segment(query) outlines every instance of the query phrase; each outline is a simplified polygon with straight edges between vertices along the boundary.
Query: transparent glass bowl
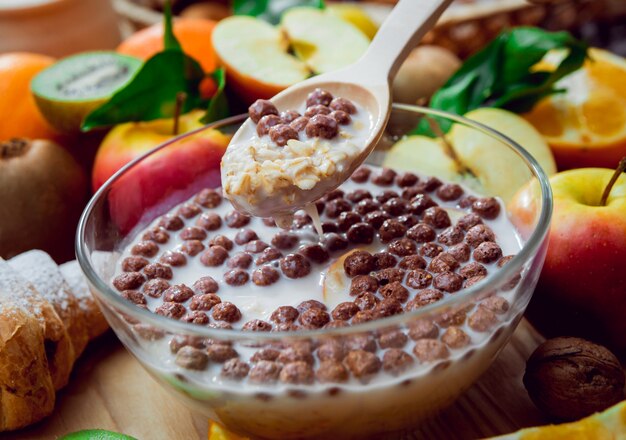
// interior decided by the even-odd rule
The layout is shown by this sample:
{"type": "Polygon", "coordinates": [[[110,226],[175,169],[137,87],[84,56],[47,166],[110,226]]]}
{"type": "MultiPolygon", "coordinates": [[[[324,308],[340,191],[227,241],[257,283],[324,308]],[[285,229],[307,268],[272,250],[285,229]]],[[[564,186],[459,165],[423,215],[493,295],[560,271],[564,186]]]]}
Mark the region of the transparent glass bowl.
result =
{"type": "MultiPolygon", "coordinates": [[[[535,185],[534,196],[516,202],[506,213],[524,242],[522,250],[501,269],[477,284],[414,311],[344,328],[289,332],[252,332],[218,329],[186,323],[154,314],[125,300],[112,288],[110,283],[122,250],[152,221],[203,188],[219,186],[219,157],[229,137],[244,119],[243,115],[231,118],[177,138],[129,164],[105,184],[92,199],[82,216],[77,235],[78,260],[107,319],[120,340],[158,382],[193,408],[241,435],[264,438],[351,438],[409,429],[451,403],[485,371],[508,340],[522,316],[536,284],[545,255],[552,202],[547,178],[534,159],[515,142],[487,127],[460,117],[414,106],[394,105],[386,134],[369,160],[373,164],[383,163],[389,148],[425,118],[436,128],[442,124],[453,124],[452,131],[465,131],[462,136],[447,136],[443,151],[437,143],[418,146],[414,157],[394,162],[396,168],[403,167],[411,171],[441,171],[443,180],[460,180],[479,194],[500,197],[505,206],[510,206],[512,196],[524,185],[535,185]],[[407,333],[425,322],[436,322],[441,331],[452,324],[463,325],[482,302],[496,294],[507,299],[509,308],[498,312],[496,320],[487,324],[482,332],[473,332],[470,344],[460,349],[451,348],[447,358],[428,362],[417,362],[400,376],[364,383],[352,379],[346,383],[287,385],[281,382],[258,384],[222,380],[218,372],[196,372],[178,367],[169,348],[172,339],[230,345],[241,353],[251,353],[260,347],[301,346],[311,350],[329,341],[347,341],[359,337],[376,338],[391,328],[407,333]],[[449,167],[434,159],[451,146],[457,151],[475,151],[465,167],[449,167]]],[[[410,353],[414,341],[410,338],[404,349],[410,353]]]]}

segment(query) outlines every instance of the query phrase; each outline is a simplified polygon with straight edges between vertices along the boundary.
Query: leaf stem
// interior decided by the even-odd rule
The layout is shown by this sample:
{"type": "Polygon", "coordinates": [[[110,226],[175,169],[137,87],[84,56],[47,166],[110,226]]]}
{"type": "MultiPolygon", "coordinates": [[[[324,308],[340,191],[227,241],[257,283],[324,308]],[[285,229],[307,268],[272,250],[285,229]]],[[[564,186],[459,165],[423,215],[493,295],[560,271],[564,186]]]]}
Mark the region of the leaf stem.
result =
{"type": "Polygon", "coordinates": [[[176,136],[179,134],[179,126],[180,116],[182,112],[182,108],[186,99],[187,99],[187,94],[184,92],[178,92],[176,95],[176,99],[174,116],[173,135],[176,136]]]}
{"type": "Polygon", "coordinates": [[[613,175],[607,185],[601,197],[600,206],[606,206],[607,201],[611,191],[614,185],[622,173],[626,171],[626,157],[623,157],[620,161],[613,175]]]}

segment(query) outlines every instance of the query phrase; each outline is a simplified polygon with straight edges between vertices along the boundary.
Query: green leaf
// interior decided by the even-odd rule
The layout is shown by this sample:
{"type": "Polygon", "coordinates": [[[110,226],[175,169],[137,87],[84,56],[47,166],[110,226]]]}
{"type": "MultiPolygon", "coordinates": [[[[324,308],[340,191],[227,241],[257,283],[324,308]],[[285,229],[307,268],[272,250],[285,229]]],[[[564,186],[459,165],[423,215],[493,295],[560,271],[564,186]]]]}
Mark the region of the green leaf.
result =
{"type": "Polygon", "coordinates": [[[204,105],[204,101],[199,94],[199,84],[204,77],[204,73],[198,62],[177,50],[166,50],[155,55],[147,61],[135,76],[125,87],[118,91],[105,103],[90,113],[85,119],[81,128],[84,132],[97,127],[108,126],[131,121],[147,121],[156,119],[173,117],[176,103],[176,95],[180,92],[185,92],[187,97],[181,110],[181,114],[204,105]]]}
{"type": "Polygon", "coordinates": [[[171,4],[170,0],[166,0],[164,6],[164,46],[165,50],[177,50],[182,52],[182,48],[179,41],[178,41],[173,32],[172,21],[172,17],[171,4]]]}
{"type": "Polygon", "coordinates": [[[303,6],[321,9],[325,8],[324,0],[233,0],[233,10],[236,15],[246,15],[258,17],[273,24],[278,24],[283,13],[288,9],[294,7],[299,7],[303,6]]]}
{"type": "MultiPolygon", "coordinates": [[[[519,27],[502,33],[483,49],[468,59],[461,67],[432,97],[430,107],[461,115],[480,107],[498,107],[521,113],[529,110],[544,97],[561,92],[555,85],[561,78],[579,69],[587,57],[587,45],[576,39],[566,32],[548,32],[537,28],[527,27],[519,27]],[[566,51],[565,56],[553,72],[533,71],[533,67],[550,51],[562,49],[566,51]]],[[[422,120],[411,134],[433,134],[427,121],[422,120]]],[[[444,132],[448,131],[452,122],[439,118],[434,118],[439,124],[444,132]]]]}
{"type": "Polygon", "coordinates": [[[72,433],[59,438],[59,440],[137,440],[136,438],[126,435],[110,431],[95,429],[93,430],[84,430],[72,433]]]}
{"type": "Polygon", "coordinates": [[[224,90],[226,82],[226,76],[224,68],[217,68],[211,75],[217,86],[216,92],[211,99],[208,106],[207,111],[201,120],[202,123],[211,123],[229,116],[229,111],[228,102],[224,93],[224,90]]]}

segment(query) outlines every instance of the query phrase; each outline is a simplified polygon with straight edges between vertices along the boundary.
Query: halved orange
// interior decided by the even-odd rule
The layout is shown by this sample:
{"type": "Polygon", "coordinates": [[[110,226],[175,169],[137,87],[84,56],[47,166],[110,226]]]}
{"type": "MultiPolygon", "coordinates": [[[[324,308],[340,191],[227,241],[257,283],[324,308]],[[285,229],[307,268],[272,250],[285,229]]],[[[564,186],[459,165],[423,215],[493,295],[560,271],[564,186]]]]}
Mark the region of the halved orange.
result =
{"type": "MultiPolygon", "coordinates": [[[[553,95],[543,100],[530,112],[523,116],[538,129],[546,139],[554,153],[559,169],[582,167],[605,167],[614,168],[622,157],[626,155],[626,59],[603,50],[594,48],[590,50],[590,57],[581,69],[562,79],[556,86],[565,89],[564,93],[553,95]]],[[[553,68],[549,57],[535,68],[541,70],[553,68]]]]}

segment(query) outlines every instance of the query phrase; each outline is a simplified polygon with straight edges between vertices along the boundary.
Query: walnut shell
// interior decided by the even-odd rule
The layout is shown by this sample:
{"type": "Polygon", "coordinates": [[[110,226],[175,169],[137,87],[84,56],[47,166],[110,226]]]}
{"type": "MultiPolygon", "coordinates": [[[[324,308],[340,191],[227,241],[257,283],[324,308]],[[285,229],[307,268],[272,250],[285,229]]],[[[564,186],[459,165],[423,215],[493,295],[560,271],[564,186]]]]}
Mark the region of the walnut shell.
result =
{"type": "Polygon", "coordinates": [[[624,399],[625,375],[618,359],[606,348],[583,339],[571,337],[561,337],[547,340],[537,348],[528,360],[523,380],[530,397],[538,408],[554,418],[565,420],[575,420],[603,410],[624,399]]]}

